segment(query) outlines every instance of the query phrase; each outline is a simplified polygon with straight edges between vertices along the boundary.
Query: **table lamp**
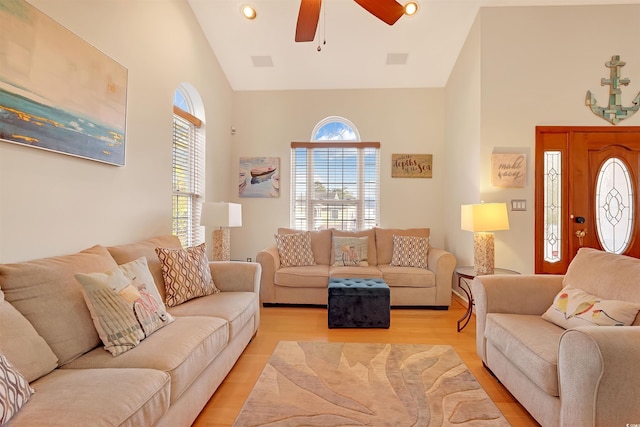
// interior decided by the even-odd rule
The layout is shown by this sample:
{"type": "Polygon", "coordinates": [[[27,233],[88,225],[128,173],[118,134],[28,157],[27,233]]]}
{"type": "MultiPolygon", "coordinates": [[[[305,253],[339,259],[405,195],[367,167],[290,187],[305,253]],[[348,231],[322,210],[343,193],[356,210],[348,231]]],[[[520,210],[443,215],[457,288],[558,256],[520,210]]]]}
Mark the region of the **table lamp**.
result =
{"type": "Polygon", "coordinates": [[[474,232],[474,270],[476,275],[494,274],[494,236],[493,231],[508,230],[509,224],[506,203],[480,203],[480,204],[461,205],[461,229],[474,232]]]}
{"type": "Polygon", "coordinates": [[[202,207],[200,225],[208,227],[215,227],[213,233],[213,261],[230,261],[230,227],[238,227],[242,226],[242,212],[240,204],[223,202],[209,202],[203,203],[202,207]]]}

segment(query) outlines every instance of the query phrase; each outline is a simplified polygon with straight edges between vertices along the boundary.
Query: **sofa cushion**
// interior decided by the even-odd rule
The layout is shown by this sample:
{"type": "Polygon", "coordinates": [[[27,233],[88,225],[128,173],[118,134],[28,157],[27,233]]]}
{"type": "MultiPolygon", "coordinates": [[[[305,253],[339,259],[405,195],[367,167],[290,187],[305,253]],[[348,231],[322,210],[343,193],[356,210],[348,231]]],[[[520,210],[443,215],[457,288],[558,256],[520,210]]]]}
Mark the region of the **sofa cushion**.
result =
{"type": "Polygon", "coordinates": [[[228,322],[222,318],[212,317],[197,317],[176,317],[174,322],[161,329],[140,343],[137,347],[118,356],[114,357],[102,348],[98,348],[86,354],[63,367],[70,369],[114,368],[150,368],[167,372],[171,377],[171,403],[175,402],[225,347],[229,340],[229,331],[228,322]]]}
{"type": "Polygon", "coordinates": [[[171,385],[169,375],[162,371],[147,369],[59,369],[31,384],[37,390],[27,405],[14,418],[15,425],[26,426],[105,426],[134,427],[155,425],[168,409],[171,385]]]}
{"type": "MultiPolygon", "coordinates": [[[[332,233],[330,229],[326,230],[310,231],[311,241],[311,247],[316,265],[331,265],[331,259],[332,233]]],[[[277,234],[282,234],[305,233],[306,231],[287,228],[277,228],[277,234]]]]}
{"type": "MultiPolygon", "coordinates": [[[[216,294],[194,299],[193,299],[178,306],[170,308],[170,313],[176,316],[210,316],[222,318],[229,322],[229,339],[232,340],[236,338],[236,334],[243,329],[246,324],[254,321],[258,312],[260,307],[258,294],[253,292],[221,292],[216,294]]],[[[257,325],[251,325],[255,330],[257,325]]]]}
{"type": "Polygon", "coordinates": [[[280,261],[280,267],[285,267],[308,266],[316,265],[311,245],[311,237],[310,232],[302,232],[304,233],[278,234],[275,235],[276,244],[280,261]]]}
{"type": "Polygon", "coordinates": [[[162,273],[165,285],[166,304],[170,307],[178,305],[191,299],[220,292],[213,282],[206,254],[206,247],[204,243],[196,246],[184,249],[163,248],[159,247],[155,250],[161,263],[162,273]]]}
{"type": "Polygon", "coordinates": [[[314,265],[316,266],[294,267],[287,267],[279,269],[275,272],[274,279],[275,285],[280,286],[299,288],[326,288],[328,284],[329,274],[329,265],[314,265]]]}
{"type": "Polygon", "coordinates": [[[377,266],[360,267],[354,266],[332,266],[329,270],[329,277],[334,278],[382,278],[382,273],[377,266]]]}
{"type": "Polygon", "coordinates": [[[390,265],[404,267],[413,267],[427,269],[428,265],[429,238],[411,236],[393,235],[393,247],[392,260],[390,265]]]}
{"type": "Polygon", "coordinates": [[[157,288],[164,302],[165,300],[165,287],[162,272],[161,263],[155,251],[157,247],[176,249],[182,248],[179,238],[173,235],[167,235],[122,245],[108,247],[108,250],[118,264],[124,264],[135,260],[143,256],[147,259],[147,263],[157,288]]]}
{"type": "Polygon", "coordinates": [[[145,290],[138,288],[137,283],[126,276],[119,266],[107,272],[86,274],[80,273],[74,275],[83,286],[84,294],[96,328],[105,348],[115,356],[130,350],[158,329],[169,323],[169,318],[163,310],[159,310],[162,304],[158,297],[151,294],[145,290]]]}
{"type": "Polygon", "coordinates": [[[616,300],[607,300],[567,285],[556,296],[552,304],[542,317],[546,320],[566,329],[581,326],[628,326],[633,323],[640,309],[640,303],[635,303],[616,300]]]}
{"type": "Polygon", "coordinates": [[[332,252],[334,255],[332,266],[343,266],[364,267],[368,266],[368,236],[358,237],[335,236],[333,237],[332,252]]]}
{"type": "Polygon", "coordinates": [[[25,378],[11,363],[4,354],[0,353],[0,425],[5,425],[28,401],[35,390],[30,387],[28,382],[25,378]]]}
{"type": "Polygon", "coordinates": [[[524,374],[543,391],[553,396],[559,396],[557,364],[559,341],[564,329],[544,320],[540,316],[497,313],[489,313],[486,318],[485,337],[489,341],[524,374]]]}
{"type": "MultiPolygon", "coordinates": [[[[355,232],[338,230],[332,229],[332,237],[353,237],[351,238],[368,237],[368,247],[367,252],[368,264],[371,266],[375,266],[379,263],[376,251],[376,237],[374,229],[369,229],[355,232]]],[[[335,255],[332,247],[331,252],[331,259],[335,259],[335,255]]]]}
{"type": "Polygon", "coordinates": [[[30,382],[50,372],[57,367],[57,357],[43,338],[37,332],[25,317],[8,302],[4,300],[4,294],[0,289],[0,349],[13,364],[26,378],[30,382]]]}
{"type": "Polygon", "coordinates": [[[436,278],[435,273],[430,270],[414,267],[400,267],[388,265],[379,265],[378,267],[382,273],[382,276],[386,283],[391,287],[405,287],[428,288],[432,288],[436,286],[436,278]]]}
{"type": "MultiPolygon", "coordinates": [[[[627,256],[609,253],[591,248],[580,248],[571,262],[563,279],[563,287],[571,286],[604,299],[609,299],[640,303],[640,286],[636,285],[640,276],[640,259],[627,256]]],[[[640,324],[640,319],[637,319],[635,325],[640,324]]]]}
{"type": "Polygon", "coordinates": [[[395,235],[420,237],[429,238],[430,236],[430,228],[400,229],[395,229],[375,228],[375,234],[377,253],[377,264],[390,264],[392,260],[393,250],[393,236],[395,235]]]}
{"type": "Polygon", "coordinates": [[[107,250],[101,246],[95,246],[75,254],[20,263],[0,265],[0,288],[4,291],[6,299],[27,318],[36,330],[46,341],[58,358],[60,366],[99,345],[100,341],[84,299],[81,285],[74,277],[74,273],[104,272],[116,267],[116,263],[107,250]]]}

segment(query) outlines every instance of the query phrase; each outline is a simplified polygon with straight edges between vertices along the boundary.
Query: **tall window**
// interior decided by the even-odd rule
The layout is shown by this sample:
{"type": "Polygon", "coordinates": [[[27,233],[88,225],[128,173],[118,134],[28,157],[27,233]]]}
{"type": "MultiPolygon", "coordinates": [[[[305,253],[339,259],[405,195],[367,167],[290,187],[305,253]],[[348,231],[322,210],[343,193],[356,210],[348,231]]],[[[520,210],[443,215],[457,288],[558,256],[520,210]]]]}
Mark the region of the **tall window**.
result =
{"type": "Polygon", "coordinates": [[[332,228],[348,231],[367,229],[378,225],[379,213],[379,142],[361,142],[357,129],[352,123],[342,117],[328,117],[317,124],[312,134],[312,142],[292,142],[291,147],[291,209],[290,220],[292,228],[303,230],[316,230],[332,228]]]}
{"type": "Polygon", "coordinates": [[[204,199],[204,153],[205,149],[204,140],[201,129],[202,121],[193,114],[193,105],[185,89],[181,87],[175,92],[173,112],[173,187],[172,230],[173,234],[179,237],[181,242],[184,247],[196,245],[203,241],[202,228],[199,224],[201,203],[204,199]]]}

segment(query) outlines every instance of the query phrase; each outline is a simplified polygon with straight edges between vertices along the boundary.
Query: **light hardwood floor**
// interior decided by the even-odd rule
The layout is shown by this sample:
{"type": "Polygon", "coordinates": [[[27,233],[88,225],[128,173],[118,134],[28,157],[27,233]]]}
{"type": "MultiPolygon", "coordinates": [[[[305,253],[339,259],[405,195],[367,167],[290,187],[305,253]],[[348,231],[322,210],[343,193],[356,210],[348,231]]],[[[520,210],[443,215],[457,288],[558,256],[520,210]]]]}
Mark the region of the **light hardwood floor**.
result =
{"type": "Polygon", "coordinates": [[[500,383],[484,368],[475,348],[475,316],[461,333],[456,332],[456,322],[462,315],[466,306],[455,297],[449,311],[417,309],[391,309],[391,325],[389,329],[327,329],[327,308],[303,307],[269,307],[261,309],[261,325],[256,336],[246,349],[232,370],[208,403],[194,423],[193,427],[214,427],[231,426],[276,345],[281,340],[306,341],[403,343],[444,344],[452,346],[509,422],[514,426],[539,426],[536,422],[500,383]]]}

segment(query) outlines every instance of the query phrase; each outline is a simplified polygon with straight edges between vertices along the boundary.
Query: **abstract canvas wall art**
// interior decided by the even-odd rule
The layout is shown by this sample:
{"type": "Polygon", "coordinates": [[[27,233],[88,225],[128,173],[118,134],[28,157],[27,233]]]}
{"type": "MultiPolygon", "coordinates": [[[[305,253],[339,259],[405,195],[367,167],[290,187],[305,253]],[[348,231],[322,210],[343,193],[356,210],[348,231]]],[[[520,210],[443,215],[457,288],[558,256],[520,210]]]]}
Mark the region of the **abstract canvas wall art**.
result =
{"type": "Polygon", "coordinates": [[[23,0],[0,0],[0,20],[2,27],[0,34],[0,140],[89,159],[120,166],[125,164],[125,138],[127,70],[116,62],[23,0]]]}

